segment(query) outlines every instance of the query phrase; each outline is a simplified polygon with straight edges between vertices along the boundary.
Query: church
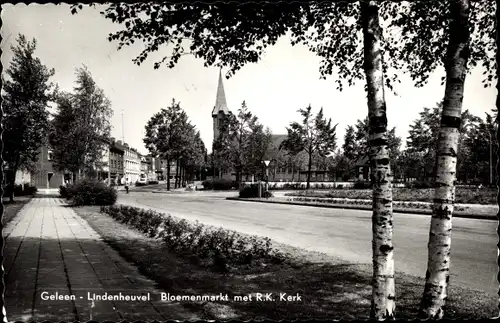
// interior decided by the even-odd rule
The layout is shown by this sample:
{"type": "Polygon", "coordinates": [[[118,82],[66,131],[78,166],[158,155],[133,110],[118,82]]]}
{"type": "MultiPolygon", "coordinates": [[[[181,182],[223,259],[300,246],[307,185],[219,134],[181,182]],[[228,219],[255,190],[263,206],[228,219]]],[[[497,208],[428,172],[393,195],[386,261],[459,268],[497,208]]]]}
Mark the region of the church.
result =
{"type": "MultiPolygon", "coordinates": [[[[307,164],[300,168],[291,163],[278,165],[277,161],[271,157],[279,150],[282,142],[287,138],[288,134],[273,134],[271,137],[271,142],[265,155],[264,160],[270,160],[268,172],[270,182],[299,182],[306,181],[307,177],[307,164]]],[[[229,115],[230,111],[227,105],[223,82],[222,72],[219,70],[219,76],[215,104],[211,114],[213,121],[213,129],[214,141],[219,135],[219,126],[225,115],[229,115]]],[[[311,182],[324,181],[329,181],[327,170],[318,170],[313,163],[311,173],[311,182]]],[[[236,180],[236,173],[233,169],[228,171],[221,171],[220,177],[228,179],[236,180]]],[[[242,180],[250,180],[248,176],[243,175],[242,180]]]]}

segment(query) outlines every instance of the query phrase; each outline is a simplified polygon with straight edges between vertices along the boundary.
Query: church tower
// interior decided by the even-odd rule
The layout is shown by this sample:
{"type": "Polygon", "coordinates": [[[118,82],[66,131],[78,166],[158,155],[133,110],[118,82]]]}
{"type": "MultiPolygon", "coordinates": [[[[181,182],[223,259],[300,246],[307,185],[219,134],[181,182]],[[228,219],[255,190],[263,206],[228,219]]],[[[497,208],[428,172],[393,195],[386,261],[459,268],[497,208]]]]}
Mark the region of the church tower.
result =
{"type": "Polygon", "coordinates": [[[225,94],[223,84],[222,73],[220,69],[219,73],[219,77],[217,90],[216,97],[215,105],[212,112],[214,141],[218,138],[219,134],[219,125],[224,116],[225,115],[229,114],[229,110],[227,106],[225,94]]]}

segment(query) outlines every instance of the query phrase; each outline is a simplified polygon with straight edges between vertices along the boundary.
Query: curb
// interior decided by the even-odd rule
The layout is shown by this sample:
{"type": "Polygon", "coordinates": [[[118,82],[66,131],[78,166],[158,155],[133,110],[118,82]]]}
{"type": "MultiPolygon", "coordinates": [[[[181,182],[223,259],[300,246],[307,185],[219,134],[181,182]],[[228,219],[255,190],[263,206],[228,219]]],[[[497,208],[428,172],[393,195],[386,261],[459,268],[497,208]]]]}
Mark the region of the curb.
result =
{"type": "Polygon", "coordinates": [[[148,191],[153,193],[168,194],[180,194],[189,193],[189,191],[183,192],[171,191],[167,191],[151,190],[153,191],[148,191]]]}
{"type": "Polygon", "coordinates": [[[60,194],[37,194],[39,195],[34,195],[33,198],[61,198],[60,194]]]}
{"type": "MultiPolygon", "coordinates": [[[[334,204],[316,204],[304,202],[283,201],[269,200],[261,200],[247,199],[235,197],[226,197],[226,200],[230,200],[248,202],[283,204],[303,206],[314,207],[332,208],[341,209],[350,209],[359,210],[370,211],[373,209],[369,207],[364,208],[355,205],[343,204],[344,205],[334,204]]],[[[453,212],[453,217],[462,218],[466,218],[488,220],[498,220],[497,215],[482,215],[462,213],[457,213],[453,212]]],[[[412,214],[427,215],[431,215],[431,212],[417,209],[413,210],[393,209],[394,213],[412,214]]]]}

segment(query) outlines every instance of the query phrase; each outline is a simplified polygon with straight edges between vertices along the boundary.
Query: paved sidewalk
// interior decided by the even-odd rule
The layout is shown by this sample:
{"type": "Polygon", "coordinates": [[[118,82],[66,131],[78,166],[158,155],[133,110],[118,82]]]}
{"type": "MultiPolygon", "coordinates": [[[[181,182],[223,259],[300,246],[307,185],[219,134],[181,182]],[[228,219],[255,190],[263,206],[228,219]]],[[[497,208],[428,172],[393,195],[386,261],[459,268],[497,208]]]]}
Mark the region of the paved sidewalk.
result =
{"type": "Polygon", "coordinates": [[[28,203],[5,228],[3,233],[5,241],[4,260],[6,290],[5,298],[7,317],[8,321],[49,320],[83,321],[126,320],[199,320],[177,303],[161,302],[161,291],[155,288],[154,282],[142,276],[134,266],[128,263],[115,251],[107,245],[91,227],[59,198],[35,198],[28,203]],[[93,302],[87,298],[93,294],[105,295],[104,293],[116,295],[120,293],[124,296],[149,295],[150,301],[102,300],[93,302]],[[66,296],[75,299],[65,300],[43,300],[42,296],[56,296],[66,296]]]}

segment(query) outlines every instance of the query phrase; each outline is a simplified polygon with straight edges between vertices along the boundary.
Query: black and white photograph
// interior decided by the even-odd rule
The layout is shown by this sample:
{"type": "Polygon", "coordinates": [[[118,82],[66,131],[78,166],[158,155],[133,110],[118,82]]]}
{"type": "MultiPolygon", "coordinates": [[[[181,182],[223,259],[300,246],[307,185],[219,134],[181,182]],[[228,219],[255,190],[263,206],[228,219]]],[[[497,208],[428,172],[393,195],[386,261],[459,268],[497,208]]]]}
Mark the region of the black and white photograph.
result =
{"type": "Polygon", "coordinates": [[[500,74],[500,38],[496,27],[500,19],[498,0],[395,1],[356,0],[322,2],[184,2],[6,3],[1,5],[1,154],[3,322],[84,321],[306,320],[313,319],[344,320],[487,319],[500,317],[500,214],[498,205],[500,74]]]}

